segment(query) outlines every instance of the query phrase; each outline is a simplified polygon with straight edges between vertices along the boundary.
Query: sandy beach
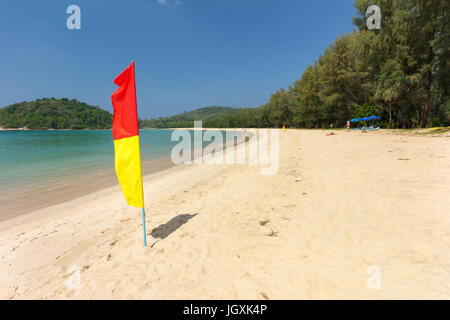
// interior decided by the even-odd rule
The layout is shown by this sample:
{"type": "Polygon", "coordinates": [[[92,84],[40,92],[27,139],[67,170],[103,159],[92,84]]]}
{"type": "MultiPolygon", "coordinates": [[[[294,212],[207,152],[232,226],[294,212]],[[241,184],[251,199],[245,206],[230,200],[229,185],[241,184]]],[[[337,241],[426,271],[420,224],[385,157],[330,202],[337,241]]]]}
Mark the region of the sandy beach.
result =
{"type": "Polygon", "coordinates": [[[127,206],[118,184],[85,196],[0,222],[0,299],[320,299],[450,299],[450,140],[448,135],[436,136],[410,134],[399,131],[361,132],[338,130],[330,137],[325,130],[289,130],[280,133],[280,167],[277,175],[261,176],[259,165],[190,165],[174,167],[145,177],[144,186],[149,247],[143,248],[140,210],[127,206]],[[379,289],[367,287],[373,268],[379,270],[379,289]],[[73,288],[74,275],[79,278],[79,285],[73,288]]]}

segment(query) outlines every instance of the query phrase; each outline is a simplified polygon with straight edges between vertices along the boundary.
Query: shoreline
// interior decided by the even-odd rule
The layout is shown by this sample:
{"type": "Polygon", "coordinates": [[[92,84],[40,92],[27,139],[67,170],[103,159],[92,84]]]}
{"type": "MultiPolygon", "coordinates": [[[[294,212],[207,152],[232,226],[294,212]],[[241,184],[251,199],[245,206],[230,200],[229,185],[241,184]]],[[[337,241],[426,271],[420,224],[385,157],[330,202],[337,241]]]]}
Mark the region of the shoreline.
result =
{"type": "MultiPolygon", "coordinates": [[[[0,231],[6,228],[1,225],[10,219],[14,219],[23,215],[29,215],[36,211],[40,211],[68,202],[76,201],[78,199],[109,189],[119,187],[115,171],[115,169],[95,173],[96,178],[100,178],[100,180],[95,181],[94,185],[90,185],[86,188],[80,188],[82,183],[73,179],[64,185],[52,186],[47,186],[47,191],[55,191],[59,198],[48,197],[25,203],[20,206],[6,206],[2,208],[6,211],[13,209],[15,213],[12,213],[0,216],[0,231]]],[[[178,166],[174,164],[166,157],[151,160],[143,161],[143,178],[144,180],[151,176],[155,176],[155,174],[162,173],[168,170],[183,167],[184,165],[178,166]]],[[[382,129],[368,134],[384,134],[402,136],[418,136],[425,137],[424,135],[419,135],[412,129],[405,130],[389,129],[382,129]]],[[[10,193],[3,197],[0,194],[0,202],[4,203],[13,202],[18,198],[26,196],[27,191],[23,194],[19,194],[12,199],[8,199],[11,195],[10,193]]],[[[340,129],[320,129],[288,129],[296,131],[335,131],[340,132],[340,129]]],[[[450,137],[450,132],[442,134],[428,134],[426,137],[431,138],[450,137]]],[[[226,130],[226,128],[203,128],[203,130],[226,130]]],[[[175,130],[173,129],[159,129],[148,128],[139,130],[175,130]]],[[[228,141],[228,144],[224,144],[224,152],[232,145],[228,141]]],[[[234,128],[235,131],[245,131],[249,128],[234,128]]],[[[196,130],[196,128],[174,128],[185,130],[196,130]]],[[[84,131],[82,130],[69,130],[63,129],[58,131],[84,131]]],[[[238,140],[236,145],[239,145],[244,141],[238,140]]],[[[361,134],[361,132],[355,130],[354,134],[361,134]]],[[[432,129],[419,129],[423,131],[432,129]]],[[[86,179],[86,176],[81,179],[86,179]]]]}
{"type": "MultiPolygon", "coordinates": [[[[116,175],[115,170],[106,169],[91,175],[83,175],[80,177],[73,177],[63,182],[63,181],[55,185],[49,185],[44,189],[38,189],[27,190],[23,192],[17,192],[0,195],[0,201],[2,204],[2,213],[0,216],[0,223],[10,219],[49,207],[77,199],[104,189],[119,186],[116,175]],[[20,201],[27,196],[27,202],[20,201]]],[[[143,174],[143,178],[150,175],[170,169],[174,166],[168,157],[161,158],[142,162],[143,174]]]]}
{"type": "MultiPolygon", "coordinates": [[[[115,194],[119,197],[122,196],[125,203],[126,204],[123,194],[114,172],[114,177],[116,183],[107,185],[84,192],[80,195],[63,200],[37,207],[36,209],[30,210],[24,213],[20,213],[16,215],[9,216],[8,218],[0,220],[0,233],[25,223],[32,223],[42,219],[51,218],[52,216],[75,206],[107,196],[111,194],[115,194]]],[[[152,179],[183,169],[179,166],[172,165],[164,168],[164,169],[152,171],[153,170],[148,170],[143,176],[143,180],[147,183],[151,183],[152,179]]]]}
{"type": "MultiPolygon", "coordinates": [[[[78,178],[71,178],[67,181],[54,185],[49,185],[45,189],[33,190],[27,190],[23,192],[17,192],[0,195],[0,200],[2,211],[0,218],[0,231],[11,224],[6,221],[25,215],[32,215],[33,212],[40,211],[68,202],[76,201],[78,199],[112,188],[120,188],[116,174],[115,169],[109,170],[105,169],[92,175],[83,175],[78,178]],[[16,204],[26,197],[29,201],[16,204]],[[86,183],[86,179],[90,180],[86,183]]],[[[142,162],[142,174],[144,180],[148,179],[156,174],[165,172],[176,167],[182,168],[184,165],[174,165],[169,157],[164,157],[142,162]]],[[[243,143],[243,139],[238,139],[233,145],[235,147],[243,143]]],[[[233,144],[228,141],[224,146],[223,152],[233,144]]],[[[195,155],[194,149],[191,155],[195,155]]],[[[192,158],[192,161],[196,159],[192,158]]]]}

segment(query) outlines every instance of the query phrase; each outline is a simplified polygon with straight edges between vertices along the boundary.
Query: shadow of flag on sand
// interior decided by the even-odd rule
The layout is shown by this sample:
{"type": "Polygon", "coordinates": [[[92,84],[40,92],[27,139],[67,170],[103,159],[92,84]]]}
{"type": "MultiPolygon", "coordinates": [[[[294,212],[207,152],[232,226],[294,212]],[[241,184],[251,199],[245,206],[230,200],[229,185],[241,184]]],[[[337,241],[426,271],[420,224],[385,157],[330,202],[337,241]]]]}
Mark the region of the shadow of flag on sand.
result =
{"type": "Polygon", "coordinates": [[[154,238],[164,239],[174,232],[184,224],[197,215],[197,213],[195,214],[182,214],[178,215],[170,220],[164,224],[162,224],[151,231],[150,235],[154,238]]]}

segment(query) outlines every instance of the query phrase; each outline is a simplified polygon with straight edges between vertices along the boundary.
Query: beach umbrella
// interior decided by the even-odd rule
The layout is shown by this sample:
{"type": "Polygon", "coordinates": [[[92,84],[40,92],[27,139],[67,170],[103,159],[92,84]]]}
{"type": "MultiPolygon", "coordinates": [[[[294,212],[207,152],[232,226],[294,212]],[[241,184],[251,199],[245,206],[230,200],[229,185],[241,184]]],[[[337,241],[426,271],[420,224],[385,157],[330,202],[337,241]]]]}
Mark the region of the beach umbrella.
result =
{"type": "Polygon", "coordinates": [[[111,98],[114,109],[113,123],[112,130],[114,143],[115,157],[115,167],[118,180],[126,199],[127,204],[135,207],[142,208],[142,212],[144,239],[144,246],[146,246],[145,215],[141,164],[139,134],[136,94],[134,61],[114,80],[114,83],[120,87],[112,94],[111,98]]]}
{"type": "Polygon", "coordinates": [[[351,119],[350,122],[358,122],[362,121],[377,120],[381,119],[382,118],[375,116],[368,116],[370,117],[357,118],[351,119]]]}

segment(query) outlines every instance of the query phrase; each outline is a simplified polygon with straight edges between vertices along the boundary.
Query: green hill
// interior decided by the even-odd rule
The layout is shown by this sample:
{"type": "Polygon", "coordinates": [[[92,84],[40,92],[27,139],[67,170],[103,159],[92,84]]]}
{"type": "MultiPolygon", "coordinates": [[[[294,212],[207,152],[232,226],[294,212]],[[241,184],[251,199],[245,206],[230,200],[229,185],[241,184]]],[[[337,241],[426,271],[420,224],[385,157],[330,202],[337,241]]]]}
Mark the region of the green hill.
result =
{"type": "Polygon", "coordinates": [[[61,99],[49,98],[44,98],[33,101],[17,103],[11,105],[0,109],[0,126],[7,128],[14,128],[47,129],[107,129],[112,127],[112,115],[107,111],[103,110],[96,106],[91,106],[85,103],[80,102],[75,99],[70,100],[65,98],[61,99]]]}
{"type": "Polygon", "coordinates": [[[220,119],[227,116],[235,113],[241,110],[237,108],[217,106],[212,106],[208,107],[205,107],[168,117],[161,117],[157,119],[143,120],[140,121],[140,128],[172,128],[193,127],[194,124],[193,121],[198,120],[202,120],[204,127],[211,123],[214,123],[216,119],[220,119]]]}

